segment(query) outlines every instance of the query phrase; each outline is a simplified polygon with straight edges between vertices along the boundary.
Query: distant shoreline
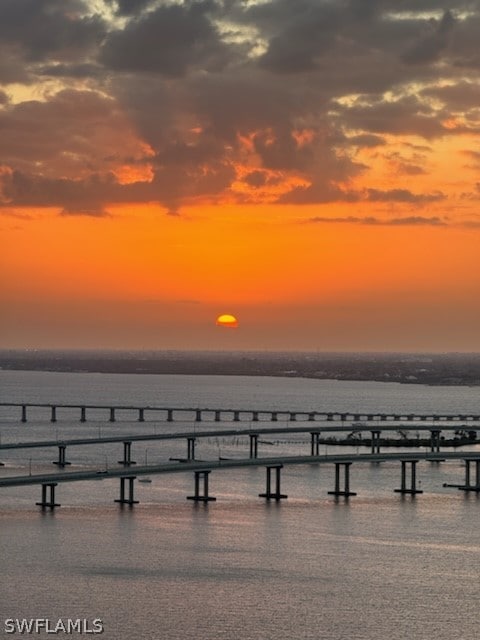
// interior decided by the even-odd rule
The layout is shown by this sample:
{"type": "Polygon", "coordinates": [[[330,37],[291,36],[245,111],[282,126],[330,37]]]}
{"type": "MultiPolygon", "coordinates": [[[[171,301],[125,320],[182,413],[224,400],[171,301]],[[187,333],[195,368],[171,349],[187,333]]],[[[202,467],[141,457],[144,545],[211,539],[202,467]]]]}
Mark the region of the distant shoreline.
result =
{"type": "Polygon", "coordinates": [[[340,353],[239,352],[189,352],[173,351],[155,352],[125,351],[121,352],[101,351],[40,351],[0,350],[0,370],[59,372],[63,373],[150,374],[249,376],[355,381],[390,382],[436,386],[480,386],[480,354],[458,354],[340,353]]]}

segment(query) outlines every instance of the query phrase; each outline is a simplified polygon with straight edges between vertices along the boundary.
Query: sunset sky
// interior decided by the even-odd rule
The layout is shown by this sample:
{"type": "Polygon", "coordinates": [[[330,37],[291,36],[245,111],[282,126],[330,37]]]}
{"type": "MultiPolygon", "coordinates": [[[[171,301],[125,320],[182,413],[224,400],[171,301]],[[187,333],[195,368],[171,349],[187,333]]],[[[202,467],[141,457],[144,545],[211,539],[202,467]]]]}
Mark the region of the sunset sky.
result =
{"type": "Polygon", "coordinates": [[[414,351],[480,351],[480,2],[471,0],[0,0],[0,348],[231,349],[414,351]],[[226,313],[238,318],[237,328],[216,326],[217,315],[226,313]]]}

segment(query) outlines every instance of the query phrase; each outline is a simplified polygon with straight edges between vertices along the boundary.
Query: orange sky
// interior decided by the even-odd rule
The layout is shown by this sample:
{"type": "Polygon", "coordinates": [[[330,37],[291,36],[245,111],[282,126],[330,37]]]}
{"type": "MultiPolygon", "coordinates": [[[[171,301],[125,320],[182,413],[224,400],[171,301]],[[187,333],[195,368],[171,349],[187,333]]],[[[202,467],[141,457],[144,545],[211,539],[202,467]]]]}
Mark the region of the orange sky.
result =
{"type": "MultiPolygon", "coordinates": [[[[309,33],[301,11],[296,17],[298,32],[282,16],[279,2],[253,3],[229,18],[243,25],[239,41],[228,39],[222,17],[201,1],[195,14],[184,2],[161,8],[146,0],[144,12],[130,13],[126,5],[82,0],[69,12],[70,1],[36,17],[51,29],[80,29],[75,53],[61,41],[32,42],[30,18],[24,15],[23,36],[13,48],[7,32],[0,29],[0,53],[11,62],[8,70],[0,65],[0,275],[0,348],[82,348],[479,351],[478,319],[480,310],[480,92],[469,57],[470,37],[480,23],[480,11],[464,12],[461,0],[449,12],[414,9],[409,15],[381,10],[358,21],[337,9],[338,40],[304,41],[301,59],[292,39],[309,33]],[[170,21],[180,40],[174,45],[153,40],[150,59],[140,52],[153,27],[156,34],[170,21]],[[234,313],[240,326],[230,332],[214,325],[219,313],[234,313]],[[203,43],[195,53],[181,40],[188,24],[203,43]],[[343,49],[347,32],[358,54],[343,49]],[[339,78],[327,71],[334,59],[339,66],[339,78]],[[125,43],[131,43],[131,59],[124,56],[125,43]]],[[[328,4],[311,2],[321,36],[328,4]]]]}
{"type": "Polygon", "coordinates": [[[319,213],[319,207],[303,207],[272,205],[189,207],[182,216],[163,216],[153,207],[115,207],[111,217],[60,217],[53,211],[30,212],[32,220],[12,219],[2,235],[6,241],[0,259],[1,272],[9,275],[2,288],[5,302],[3,318],[5,346],[172,348],[219,348],[384,349],[435,349],[446,339],[445,349],[471,349],[476,344],[480,281],[478,230],[463,227],[393,226],[305,222],[319,213]],[[214,324],[217,313],[232,312],[239,316],[240,328],[226,337],[214,324]]]}

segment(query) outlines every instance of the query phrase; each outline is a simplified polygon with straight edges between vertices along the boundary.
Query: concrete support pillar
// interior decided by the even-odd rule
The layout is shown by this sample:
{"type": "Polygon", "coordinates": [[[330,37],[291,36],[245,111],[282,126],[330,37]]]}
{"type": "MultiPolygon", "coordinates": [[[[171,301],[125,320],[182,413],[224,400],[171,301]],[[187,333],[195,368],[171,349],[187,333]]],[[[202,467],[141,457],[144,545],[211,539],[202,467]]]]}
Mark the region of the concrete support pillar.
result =
{"type": "Polygon", "coordinates": [[[122,505],[127,504],[131,506],[134,504],[138,504],[138,500],[134,500],[134,481],[137,477],[135,476],[120,477],[120,498],[113,501],[122,505]],[[125,491],[125,485],[127,480],[128,482],[128,495],[126,498],[125,491]]]}
{"type": "Polygon", "coordinates": [[[42,494],[41,501],[36,503],[37,506],[41,506],[42,510],[48,507],[53,510],[55,507],[59,507],[61,505],[55,502],[55,488],[57,485],[57,483],[42,483],[42,494]],[[49,495],[47,499],[47,489],[49,489],[49,495]]]}
{"type": "Polygon", "coordinates": [[[196,438],[194,437],[188,437],[187,440],[187,459],[188,461],[196,459],[195,458],[195,444],[196,438]]]}
{"type": "Polygon", "coordinates": [[[296,421],[297,419],[297,414],[294,412],[290,412],[289,417],[290,421],[296,421]]]}
{"type": "Polygon", "coordinates": [[[431,452],[439,452],[440,450],[440,438],[441,430],[432,430],[430,431],[431,435],[430,448],[431,452]]]}
{"type": "Polygon", "coordinates": [[[172,422],[173,420],[173,409],[167,409],[167,420],[168,422],[172,422]]]}
{"type": "Polygon", "coordinates": [[[280,477],[281,469],[284,467],[281,463],[276,465],[270,465],[266,467],[266,489],[265,493],[259,494],[259,497],[263,497],[267,499],[267,500],[274,499],[277,501],[289,497],[286,495],[281,493],[280,487],[280,483],[281,475],[280,477]],[[272,491],[271,482],[271,471],[275,469],[275,491],[272,491]]]}
{"type": "Polygon", "coordinates": [[[249,434],[250,444],[250,459],[255,458],[255,460],[258,456],[258,434],[249,434]]]}
{"type": "Polygon", "coordinates": [[[465,459],[465,485],[457,487],[461,490],[465,491],[469,491],[480,492],[480,460],[475,460],[465,459]],[[475,484],[471,484],[470,463],[475,461],[475,484]]]}
{"type": "Polygon", "coordinates": [[[351,462],[345,462],[343,463],[335,463],[335,487],[334,491],[329,491],[328,494],[338,496],[342,496],[346,497],[358,495],[354,492],[350,491],[350,487],[349,470],[351,462]],[[343,489],[341,489],[341,466],[344,470],[344,484],[343,489]]]}
{"type": "Polygon", "coordinates": [[[377,430],[372,430],[371,433],[371,453],[374,454],[380,453],[380,439],[381,431],[377,430]]]}
{"type": "Polygon", "coordinates": [[[109,421],[111,422],[115,422],[116,418],[115,417],[115,409],[116,408],[112,407],[110,409],[110,416],[109,421]]]}
{"type": "Polygon", "coordinates": [[[416,488],[416,468],[417,460],[401,460],[401,488],[393,490],[398,493],[414,495],[423,493],[423,491],[416,488]],[[407,487],[406,474],[406,469],[408,464],[410,464],[411,471],[410,482],[410,488],[407,487]]]}
{"type": "Polygon", "coordinates": [[[124,466],[128,466],[136,464],[136,462],[131,459],[131,448],[132,442],[130,441],[123,441],[123,460],[118,461],[118,463],[123,465],[124,466]]]}
{"type": "Polygon", "coordinates": [[[57,465],[61,468],[71,464],[70,462],[66,461],[65,457],[66,445],[64,444],[59,444],[58,447],[58,459],[57,461],[53,461],[53,464],[57,465]]]}
{"type": "Polygon", "coordinates": [[[327,421],[333,421],[333,416],[334,418],[333,414],[329,413],[327,415],[327,421]]]}
{"type": "Polygon", "coordinates": [[[22,405],[22,409],[21,420],[23,422],[27,422],[27,407],[26,405],[22,405]]]}
{"type": "Polygon", "coordinates": [[[278,416],[277,412],[272,412],[271,415],[271,421],[276,421],[274,422],[278,421],[278,416]]]}
{"type": "Polygon", "coordinates": [[[319,447],[320,443],[319,442],[320,433],[321,432],[317,431],[315,432],[311,432],[311,455],[314,456],[318,456],[319,454],[319,447]]]}
{"type": "Polygon", "coordinates": [[[145,418],[144,417],[144,408],[139,408],[138,411],[138,421],[140,422],[144,422],[145,418]]]}
{"type": "Polygon", "coordinates": [[[57,421],[56,414],[56,406],[52,405],[51,408],[51,422],[55,422],[57,421]]]}
{"type": "Polygon", "coordinates": [[[311,412],[309,413],[308,414],[308,421],[315,421],[315,412],[311,412]]]}
{"type": "Polygon", "coordinates": [[[233,420],[236,422],[240,420],[240,413],[237,409],[235,412],[234,410],[234,415],[233,420]]]}
{"type": "Polygon", "coordinates": [[[194,482],[194,490],[195,492],[193,496],[187,496],[187,500],[192,500],[196,502],[207,502],[214,501],[217,499],[209,495],[209,478],[210,470],[203,470],[199,471],[195,471],[194,482]],[[203,479],[203,493],[200,493],[200,480],[203,479]]]}
{"type": "Polygon", "coordinates": [[[215,422],[219,422],[221,419],[221,412],[218,410],[216,410],[214,416],[214,418],[215,422]]]}
{"type": "Polygon", "coordinates": [[[201,410],[197,409],[195,412],[195,421],[197,422],[201,422],[202,420],[202,414],[201,410]]]}
{"type": "Polygon", "coordinates": [[[253,421],[257,422],[259,418],[258,413],[258,411],[253,411],[252,414],[252,421],[253,421]]]}
{"type": "Polygon", "coordinates": [[[87,407],[83,406],[79,408],[81,409],[80,417],[80,421],[82,422],[86,422],[86,408],[87,407]]]}

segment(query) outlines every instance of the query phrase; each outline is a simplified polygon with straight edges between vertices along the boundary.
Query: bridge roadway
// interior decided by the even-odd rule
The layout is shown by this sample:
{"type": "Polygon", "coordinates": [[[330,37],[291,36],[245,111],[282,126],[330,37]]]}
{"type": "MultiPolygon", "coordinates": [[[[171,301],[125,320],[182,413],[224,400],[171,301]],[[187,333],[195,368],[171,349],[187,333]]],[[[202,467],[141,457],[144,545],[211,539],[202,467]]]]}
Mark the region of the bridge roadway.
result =
{"type": "Polygon", "coordinates": [[[41,501],[35,503],[43,509],[61,506],[55,500],[55,489],[58,483],[100,480],[115,478],[120,478],[120,496],[115,502],[131,506],[138,502],[134,497],[134,481],[139,476],[186,472],[194,472],[195,484],[195,494],[186,498],[198,502],[206,502],[217,499],[209,494],[209,474],[214,470],[224,470],[242,467],[255,467],[264,466],[266,470],[266,491],[258,495],[269,500],[278,500],[288,497],[280,491],[280,471],[286,465],[300,465],[335,464],[335,483],[334,490],[327,492],[331,495],[349,497],[357,494],[350,490],[349,468],[353,462],[374,463],[389,461],[399,461],[401,465],[401,487],[393,491],[403,494],[415,495],[424,492],[416,486],[416,464],[420,461],[440,462],[447,460],[465,460],[465,484],[443,484],[467,491],[480,492],[480,453],[452,452],[433,453],[414,452],[409,453],[329,455],[319,456],[280,456],[263,458],[227,459],[205,461],[191,460],[176,464],[168,463],[138,467],[134,472],[129,469],[113,469],[80,471],[22,476],[14,476],[0,478],[0,487],[16,487],[28,485],[41,485],[41,501]],[[470,483],[470,465],[473,461],[476,467],[476,477],[475,484],[470,483]],[[407,470],[410,464],[410,486],[407,481],[407,470]],[[275,475],[274,489],[271,480],[272,471],[275,475]],[[203,492],[200,486],[203,479],[203,492]],[[343,487],[341,479],[343,469],[343,487]]]}
{"type": "Polygon", "coordinates": [[[165,463],[157,465],[138,466],[134,470],[122,468],[115,469],[62,472],[21,476],[0,477],[0,487],[7,487],[33,485],[48,483],[74,482],[92,480],[101,480],[113,478],[124,478],[132,476],[155,475],[172,473],[223,470],[242,467],[260,467],[297,465],[338,464],[397,461],[415,462],[422,461],[435,462],[449,460],[480,460],[480,453],[459,451],[435,453],[429,452],[400,452],[381,454],[340,454],[316,456],[280,456],[250,459],[252,458],[209,460],[193,460],[180,463],[165,463]]]}
{"type": "MultiPolygon", "coordinates": [[[[5,443],[0,443],[0,450],[24,449],[33,448],[45,448],[63,446],[74,446],[124,442],[189,439],[220,437],[233,437],[237,436],[297,434],[308,433],[312,434],[333,433],[361,433],[366,431],[381,432],[396,432],[410,429],[406,428],[402,429],[399,425],[361,425],[339,426],[326,425],[319,428],[309,427],[271,427],[240,429],[228,429],[222,430],[216,429],[200,431],[173,432],[160,434],[135,434],[81,438],[15,442],[5,443]]],[[[437,434],[442,431],[454,431],[458,429],[458,425],[430,425],[421,424],[419,425],[410,425],[409,428],[419,432],[433,432],[437,434]]],[[[479,432],[480,425],[475,426],[469,425],[468,430],[479,432]]]]}
{"type": "Polygon", "coordinates": [[[162,413],[167,422],[175,421],[175,414],[189,414],[195,421],[200,422],[207,416],[213,421],[217,422],[228,419],[235,422],[242,421],[242,417],[257,421],[277,421],[280,416],[295,422],[299,418],[312,422],[335,421],[367,421],[379,422],[383,421],[394,422],[402,421],[467,422],[480,422],[480,414],[433,414],[378,412],[325,411],[271,410],[240,408],[213,408],[173,407],[126,405],[114,405],[42,403],[16,403],[0,402],[0,407],[21,408],[21,422],[27,422],[27,410],[31,408],[50,409],[50,421],[57,422],[57,409],[79,409],[81,422],[87,421],[87,410],[101,410],[106,411],[110,422],[116,422],[118,412],[131,411],[137,412],[139,422],[145,422],[145,412],[162,413]]]}

